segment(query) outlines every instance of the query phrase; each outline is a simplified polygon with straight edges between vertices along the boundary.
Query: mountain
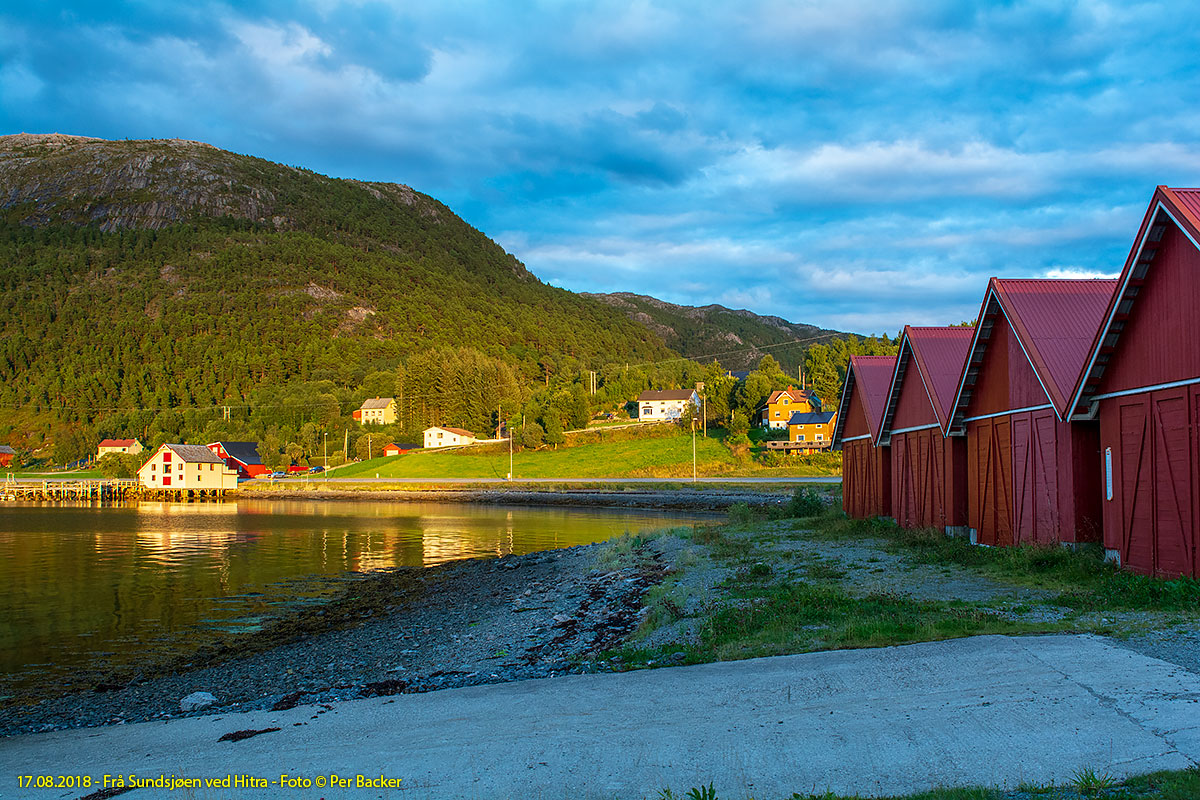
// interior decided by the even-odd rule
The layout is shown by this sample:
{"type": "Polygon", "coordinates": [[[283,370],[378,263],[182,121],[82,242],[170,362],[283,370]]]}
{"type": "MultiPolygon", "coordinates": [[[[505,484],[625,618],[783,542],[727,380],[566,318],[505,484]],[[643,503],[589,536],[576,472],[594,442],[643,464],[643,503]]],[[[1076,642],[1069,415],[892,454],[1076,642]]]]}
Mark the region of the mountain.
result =
{"type": "Polygon", "coordinates": [[[36,447],[38,436],[66,426],[93,435],[199,436],[204,431],[239,429],[249,436],[277,426],[285,438],[307,421],[330,427],[368,394],[409,393],[410,427],[434,418],[449,424],[493,425],[499,403],[522,403],[536,385],[575,380],[582,371],[611,363],[651,362],[675,355],[656,334],[604,303],[544,284],[511,255],[436,200],[405,185],[336,179],[186,140],[110,141],[82,137],[22,134],[0,137],[0,408],[0,441],[36,447]],[[467,416],[460,419],[444,407],[452,397],[467,416]]]}
{"type": "Polygon", "coordinates": [[[644,325],[660,337],[665,343],[685,356],[703,361],[717,360],[728,370],[747,370],[757,366],[764,355],[772,355],[789,374],[795,374],[810,344],[825,343],[848,334],[801,323],[793,323],[776,316],[764,316],[742,309],[735,310],[716,304],[699,307],[676,305],[647,296],[629,293],[585,294],[589,297],[621,311],[634,321],[644,325]]]}

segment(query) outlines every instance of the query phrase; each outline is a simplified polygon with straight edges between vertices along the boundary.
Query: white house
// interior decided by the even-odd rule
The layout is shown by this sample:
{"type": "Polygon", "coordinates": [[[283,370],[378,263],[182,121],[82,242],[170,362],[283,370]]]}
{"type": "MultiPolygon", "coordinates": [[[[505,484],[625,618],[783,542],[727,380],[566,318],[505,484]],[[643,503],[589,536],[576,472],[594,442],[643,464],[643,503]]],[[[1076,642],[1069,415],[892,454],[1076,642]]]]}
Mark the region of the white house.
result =
{"type": "Polygon", "coordinates": [[[432,448],[465,445],[475,443],[478,439],[472,432],[462,429],[451,427],[432,427],[424,430],[424,448],[432,448]]]}
{"type": "Polygon", "coordinates": [[[238,474],[236,470],[229,469],[223,459],[204,445],[163,444],[138,471],[138,476],[143,486],[154,489],[215,491],[220,490],[236,489],[238,474]]]}
{"type": "Polygon", "coordinates": [[[689,404],[695,409],[699,408],[700,403],[698,395],[694,390],[682,389],[677,390],[645,391],[637,398],[638,412],[638,419],[665,420],[678,419],[689,404]]]}

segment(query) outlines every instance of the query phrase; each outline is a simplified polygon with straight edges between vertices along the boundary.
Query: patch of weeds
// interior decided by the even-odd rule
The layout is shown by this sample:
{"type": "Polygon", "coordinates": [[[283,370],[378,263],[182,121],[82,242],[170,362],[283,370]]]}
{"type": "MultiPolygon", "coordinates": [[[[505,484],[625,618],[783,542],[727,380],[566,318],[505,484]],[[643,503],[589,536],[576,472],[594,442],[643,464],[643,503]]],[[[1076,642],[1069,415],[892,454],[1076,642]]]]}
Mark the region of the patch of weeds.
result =
{"type": "Polygon", "coordinates": [[[1073,776],[1075,790],[1086,797],[1093,797],[1112,790],[1118,785],[1118,781],[1107,773],[1099,774],[1091,767],[1087,767],[1076,772],[1073,776]]]}
{"type": "Polygon", "coordinates": [[[1074,550],[1055,545],[1024,545],[1012,547],[978,547],[961,538],[948,537],[934,529],[906,530],[884,519],[854,520],[844,517],[825,520],[811,530],[810,538],[832,540],[852,538],[881,538],[892,551],[905,553],[920,563],[964,567],[1010,582],[1058,593],[1050,602],[1078,610],[1150,610],[1194,614],[1200,606],[1200,581],[1190,578],[1166,580],[1136,574],[1104,561],[1102,548],[1086,544],[1074,550]]]}
{"type": "Polygon", "coordinates": [[[708,620],[701,633],[701,648],[720,660],[828,649],[874,647],[983,634],[1012,634],[1057,629],[1056,625],[1034,625],[1008,619],[975,606],[952,607],[944,603],[884,594],[852,596],[834,585],[793,584],[758,588],[744,587],[739,604],[719,610],[708,620]]]}
{"type": "Polygon", "coordinates": [[[745,525],[762,519],[762,517],[749,507],[748,503],[743,502],[739,502],[730,506],[727,512],[729,522],[735,525],[745,525]]]}

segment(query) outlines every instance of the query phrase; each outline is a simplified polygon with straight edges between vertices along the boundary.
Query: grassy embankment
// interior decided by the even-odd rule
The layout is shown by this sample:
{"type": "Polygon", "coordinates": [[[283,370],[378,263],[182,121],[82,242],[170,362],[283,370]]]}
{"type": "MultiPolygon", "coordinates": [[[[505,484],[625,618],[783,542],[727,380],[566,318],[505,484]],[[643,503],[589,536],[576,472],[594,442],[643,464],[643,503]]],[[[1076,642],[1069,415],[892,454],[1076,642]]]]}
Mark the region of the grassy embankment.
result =
{"type": "MultiPolygon", "coordinates": [[[[1059,547],[981,548],[930,530],[908,532],[885,520],[846,520],[838,504],[826,507],[812,490],[800,490],[788,506],[768,515],[735,506],[727,524],[675,530],[706,546],[714,563],[730,572],[714,598],[694,620],[698,634],[692,643],[642,650],[636,644],[614,654],[632,668],[660,664],[672,654],[675,662],[694,663],[836,649],[886,646],[986,634],[1085,632],[1122,636],[1150,629],[1200,625],[1200,581],[1185,579],[1165,581],[1120,570],[1103,561],[1098,547],[1075,552],[1059,547]],[[940,581],[949,587],[946,594],[920,590],[940,581]],[[953,596],[955,586],[969,589],[960,597],[953,596]]],[[[646,597],[651,611],[643,637],[655,628],[681,621],[689,600],[686,573],[670,577],[646,597]]]]}
{"type": "MultiPolygon", "coordinates": [[[[875,800],[1195,800],[1200,797],[1200,770],[1190,769],[1181,771],[1163,771],[1121,780],[1090,770],[1082,770],[1068,783],[1060,786],[1023,783],[1015,790],[981,787],[940,789],[908,795],[879,798],[875,800]]],[[[685,792],[676,793],[669,789],[661,790],[655,800],[721,800],[711,787],[695,787],[685,792]]],[[[847,796],[829,792],[820,794],[794,794],[787,800],[863,800],[859,795],[847,796]]]]}
{"type": "Polygon", "coordinates": [[[49,479],[75,479],[84,480],[99,479],[105,477],[98,470],[54,470],[50,469],[43,471],[0,469],[0,481],[10,479],[20,481],[35,481],[49,479]]]}
{"type": "MultiPolygon", "coordinates": [[[[516,452],[512,458],[513,479],[596,478],[636,477],[690,479],[692,475],[692,435],[667,428],[658,432],[624,429],[607,433],[588,431],[597,440],[568,446],[516,452]]],[[[412,480],[503,478],[509,473],[509,454],[505,444],[437,451],[418,451],[399,456],[372,459],[338,468],[331,475],[340,478],[390,478],[412,480]]],[[[738,457],[723,444],[724,432],[710,430],[708,438],[698,435],[695,440],[697,474],[702,477],[716,477],[837,475],[837,471],[826,466],[806,464],[800,457],[786,467],[768,468],[760,466],[748,457],[738,457]]]]}

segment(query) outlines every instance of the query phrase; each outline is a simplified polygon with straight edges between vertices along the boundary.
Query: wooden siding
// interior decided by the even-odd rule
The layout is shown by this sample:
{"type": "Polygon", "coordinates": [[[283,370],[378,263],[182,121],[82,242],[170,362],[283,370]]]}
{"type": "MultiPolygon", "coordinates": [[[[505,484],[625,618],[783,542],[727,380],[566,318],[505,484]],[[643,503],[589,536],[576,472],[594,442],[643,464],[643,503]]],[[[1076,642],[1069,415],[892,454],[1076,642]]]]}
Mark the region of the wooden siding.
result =
{"type": "Polygon", "coordinates": [[[891,515],[891,478],[890,447],[874,447],[869,439],[858,439],[843,443],[843,508],[849,517],[860,519],[891,515]]]}
{"type": "Polygon", "coordinates": [[[1101,393],[1122,391],[1200,377],[1200,337],[1197,333],[1197,311],[1200,307],[1200,253],[1174,225],[1169,225],[1155,258],[1137,295],[1131,318],[1127,322],[1103,377],[1101,393]]]}
{"type": "Polygon", "coordinates": [[[842,435],[843,439],[870,434],[870,428],[860,392],[856,386],[851,396],[848,408],[844,430],[842,435]]]}
{"type": "Polygon", "coordinates": [[[1100,401],[1100,435],[1102,452],[1111,452],[1113,497],[1103,502],[1105,548],[1119,552],[1122,565],[1141,573],[1167,577],[1200,575],[1197,528],[1200,524],[1200,388],[1194,385],[1100,401]]]}
{"type": "Polygon", "coordinates": [[[1041,385],[1019,342],[1002,314],[998,314],[984,355],[985,365],[976,384],[965,416],[969,417],[1049,404],[1050,400],[1041,385]]]}
{"type": "Polygon", "coordinates": [[[895,518],[900,527],[913,528],[929,527],[942,529],[967,525],[966,478],[966,440],[962,437],[943,438],[939,429],[934,428],[894,435],[891,440],[892,503],[895,518]]]}
{"type": "Polygon", "coordinates": [[[1003,416],[967,423],[969,485],[968,489],[969,524],[976,532],[976,541],[981,544],[996,546],[1013,545],[1011,480],[1012,470],[1011,424],[1008,417],[1003,416]]]}

